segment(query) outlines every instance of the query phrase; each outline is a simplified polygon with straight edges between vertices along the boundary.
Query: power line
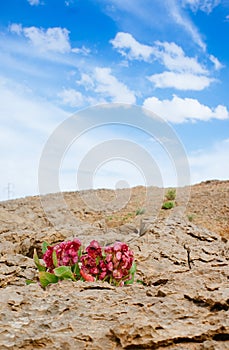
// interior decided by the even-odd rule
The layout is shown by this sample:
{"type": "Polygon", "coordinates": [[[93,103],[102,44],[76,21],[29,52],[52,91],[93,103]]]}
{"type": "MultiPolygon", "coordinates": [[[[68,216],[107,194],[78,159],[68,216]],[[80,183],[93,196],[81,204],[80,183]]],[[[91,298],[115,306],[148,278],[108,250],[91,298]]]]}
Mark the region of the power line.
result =
{"type": "Polygon", "coordinates": [[[14,184],[9,182],[5,188],[5,191],[7,191],[7,196],[8,200],[11,199],[14,193],[14,184]]]}

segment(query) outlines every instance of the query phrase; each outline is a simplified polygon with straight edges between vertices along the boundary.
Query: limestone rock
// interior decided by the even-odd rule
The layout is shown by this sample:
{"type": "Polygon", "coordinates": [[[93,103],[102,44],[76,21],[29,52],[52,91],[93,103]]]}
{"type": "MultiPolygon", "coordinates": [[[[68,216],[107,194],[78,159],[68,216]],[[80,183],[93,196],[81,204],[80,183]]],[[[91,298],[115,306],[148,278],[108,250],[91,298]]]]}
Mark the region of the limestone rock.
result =
{"type": "MultiPolygon", "coordinates": [[[[117,350],[126,349],[211,350],[222,350],[229,349],[229,242],[217,233],[196,225],[176,213],[171,216],[160,216],[156,219],[146,213],[143,218],[145,223],[144,232],[140,235],[140,218],[136,217],[118,227],[105,226],[104,218],[100,218],[101,225],[96,221],[78,221],[77,225],[73,222],[59,222],[57,227],[53,227],[46,218],[37,199],[32,197],[28,199],[12,201],[2,204],[0,215],[2,226],[0,248],[0,350],[64,349],[117,350]],[[50,285],[44,291],[37,283],[26,285],[26,279],[36,279],[37,273],[32,257],[35,247],[41,257],[41,242],[57,243],[77,236],[85,245],[95,238],[103,245],[119,240],[127,242],[134,251],[137,265],[137,270],[134,284],[122,287],[116,287],[100,282],[79,282],[65,281],[50,285]]],[[[59,215],[54,211],[53,216],[59,215]]]]}

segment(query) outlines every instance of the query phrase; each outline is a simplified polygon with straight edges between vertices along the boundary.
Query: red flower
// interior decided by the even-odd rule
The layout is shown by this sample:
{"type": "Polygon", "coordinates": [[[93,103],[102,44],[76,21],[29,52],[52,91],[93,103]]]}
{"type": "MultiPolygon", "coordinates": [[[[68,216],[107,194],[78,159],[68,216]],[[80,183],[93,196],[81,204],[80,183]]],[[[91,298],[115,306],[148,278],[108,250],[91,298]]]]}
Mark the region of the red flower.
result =
{"type": "Polygon", "coordinates": [[[48,246],[47,250],[43,256],[43,259],[49,271],[52,272],[55,267],[53,259],[53,253],[55,250],[57,258],[58,266],[71,266],[78,262],[78,254],[81,243],[78,239],[74,239],[73,241],[62,242],[54,246],[48,246]]]}
{"type": "MultiPolygon", "coordinates": [[[[48,246],[47,250],[43,256],[43,259],[47,267],[47,271],[52,272],[56,266],[72,266],[78,263],[79,272],[85,281],[89,281],[102,280],[121,287],[126,282],[132,278],[130,271],[133,264],[134,258],[133,251],[129,249],[128,245],[122,242],[117,242],[112,246],[105,247],[102,251],[102,248],[96,240],[91,241],[82,255],[79,262],[79,250],[81,246],[81,243],[77,238],[72,241],[62,242],[54,246],[48,246]]],[[[78,274],[78,279],[80,278],[78,274]]]]}

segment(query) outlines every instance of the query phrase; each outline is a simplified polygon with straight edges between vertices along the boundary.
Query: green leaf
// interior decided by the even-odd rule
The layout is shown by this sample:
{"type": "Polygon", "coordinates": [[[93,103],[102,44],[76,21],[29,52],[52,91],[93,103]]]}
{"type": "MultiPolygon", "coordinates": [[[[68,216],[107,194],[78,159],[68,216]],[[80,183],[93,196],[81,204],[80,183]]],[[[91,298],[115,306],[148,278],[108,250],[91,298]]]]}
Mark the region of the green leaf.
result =
{"type": "Polygon", "coordinates": [[[96,258],[96,266],[98,266],[100,261],[100,257],[98,255],[96,258]]]}
{"type": "Polygon", "coordinates": [[[50,245],[48,242],[44,241],[42,245],[42,253],[45,254],[45,253],[50,245]]]}
{"type": "Polygon", "coordinates": [[[48,272],[40,271],[39,274],[39,278],[41,286],[44,288],[48,285],[52,283],[57,283],[58,281],[58,277],[53,274],[48,272]]]}
{"type": "Polygon", "coordinates": [[[34,280],[26,280],[26,285],[28,285],[36,283],[34,280]]]}
{"type": "Polygon", "coordinates": [[[78,257],[79,261],[82,255],[82,251],[81,246],[78,251],[78,257]]]}
{"type": "Polygon", "coordinates": [[[71,269],[72,269],[73,275],[74,273],[77,277],[81,277],[80,272],[80,268],[78,263],[77,263],[73,265],[71,269]]]}
{"type": "Polygon", "coordinates": [[[52,255],[53,265],[56,267],[58,267],[58,262],[57,255],[55,250],[53,250],[52,255]]]}
{"type": "Polygon", "coordinates": [[[133,274],[134,273],[135,274],[137,266],[135,262],[134,261],[130,270],[130,273],[133,274]]]}
{"type": "Polygon", "coordinates": [[[33,259],[35,263],[35,264],[39,271],[46,271],[46,267],[41,264],[37,254],[36,249],[34,249],[33,259]]]}
{"type": "Polygon", "coordinates": [[[130,275],[132,276],[131,279],[128,280],[124,283],[127,285],[132,284],[134,281],[134,277],[136,270],[136,264],[134,261],[133,263],[130,270],[130,275]]]}
{"type": "Polygon", "coordinates": [[[75,281],[75,278],[71,270],[71,267],[69,266],[61,266],[59,267],[58,267],[54,269],[54,273],[58,278],[63,279],[70,279],[74,281],[75,281]]]}
{"type": "Polygon", "coordinates": [[[142,280],[137,279],[137,281],[136,282],[145,286],[148,285],[142,280]]]}

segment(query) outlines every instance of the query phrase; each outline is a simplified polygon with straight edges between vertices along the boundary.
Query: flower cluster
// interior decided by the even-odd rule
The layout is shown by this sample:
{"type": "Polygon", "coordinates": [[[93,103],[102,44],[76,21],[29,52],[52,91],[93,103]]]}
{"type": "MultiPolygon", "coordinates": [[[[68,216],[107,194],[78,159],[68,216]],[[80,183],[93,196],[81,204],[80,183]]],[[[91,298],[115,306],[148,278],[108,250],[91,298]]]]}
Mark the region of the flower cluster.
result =
{"type": "Polygon", "coordinates": [[[86,249],[86,254],[81,257],[82,266],[80,271],[82,276],[91,280],[91,275],[95,279],[103,280],[116,285],[124,285],[125,281],[131,280],[132,276],[131,275],[130,270],[133,264],[134,258],[133,252],[129,248],[127,244],[121,242],[117,242],[112,246],[105,247],[104,252],[102,250],[97,241],[92,241],[86,249]]]}
{"type": "Polygon", "coordinates": [[[70,279],[74,281],[80,280],[87,281],[92,281],[101,280],[117,286],[121,286],[133,283],[136,269],[136,265],[134,261],[134,256],[133,251],[129,248],[127,244],[121,242],[117,242],[113,245],[102,248],[96,240],[93,240],[86,248],[84,252],[82,252],[81,243],[77,238],[72,241],[62,242],[53,246],[48,245],[48,243],[44,242],[42,252],[43,250],[43,259],[45,266],[41,264],[36,252],[34,252],[34,260],[39,272],[39,282],[44,289],[48,284],[57,282],[64,279],[70,279]]]}
{"type": "Polygon", "coordinates": [[[48,271],[52,272],[56,266],[71,266],[77,263],[78,261],[79,248],[81,247],[81,243],[78,239],[74,239],[73,241],[62,242],[54,246],[49,246],[48,245],[47,250],[43,256],[43,259],[48,269],[48,271]],[[55,258],[54,255],[54,251],[56,254],[57,264],[54,263],[55,258]]]}

